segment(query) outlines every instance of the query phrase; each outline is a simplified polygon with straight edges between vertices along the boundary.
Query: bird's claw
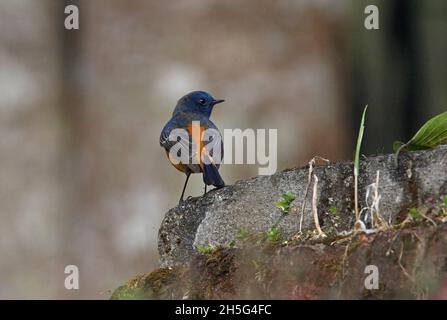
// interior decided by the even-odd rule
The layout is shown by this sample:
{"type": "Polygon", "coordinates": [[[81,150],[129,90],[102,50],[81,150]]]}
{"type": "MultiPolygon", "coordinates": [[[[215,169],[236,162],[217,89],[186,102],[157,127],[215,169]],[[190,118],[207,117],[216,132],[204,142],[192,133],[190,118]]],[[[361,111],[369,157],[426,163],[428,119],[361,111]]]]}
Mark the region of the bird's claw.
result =
{"type": "Polygon", "coordinates": [[[183,199],[183,198],[179,200],[178,206],[179,205],[180,205],[184,203],[193,198],[192,196],[189,196],[185,199],[183,199]]]}

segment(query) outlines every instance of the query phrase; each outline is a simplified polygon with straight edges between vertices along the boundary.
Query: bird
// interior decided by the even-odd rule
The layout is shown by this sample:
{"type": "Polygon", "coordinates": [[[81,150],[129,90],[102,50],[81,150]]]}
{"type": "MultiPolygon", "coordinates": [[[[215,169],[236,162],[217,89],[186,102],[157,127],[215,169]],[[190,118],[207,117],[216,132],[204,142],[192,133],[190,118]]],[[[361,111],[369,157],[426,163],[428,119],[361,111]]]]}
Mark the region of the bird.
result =
{"type": "Polygon", "coordinates": [[[219,173],[219,166],[223,156],[223,144],[220,132],[216,126],[210,119],[214,106],[226,101],[222,99],[216,99],[210,94],[204,91],[194,91],[185,95],[179,99],[175,107],[171,118],[162,129],[160,136],[160,146],[165,149],[168,158],[174,167],[185,174],[186,178],[180,198],[179,204],[183,202],[184,194],[190,175],[194,173],[202,173],[203,181],[205,185],[204,194],[206,194],[207,186],[212,185],[219,189],[224,187],[225,183],[219,173]],[[184,137],[169,138],[176,128],[185,133],[184,137]],[[212,138],[204,141],[204,134],[206,129],[212,129],[212,138]],[[183,150],[188,150],[189,154],[183,157],[178,155],[178,143],[183,150]],[[219,148],[218,152],[214,152],[216,147],[219,148]],[[197,147],[194,149],[193,144],[197,147]]]}

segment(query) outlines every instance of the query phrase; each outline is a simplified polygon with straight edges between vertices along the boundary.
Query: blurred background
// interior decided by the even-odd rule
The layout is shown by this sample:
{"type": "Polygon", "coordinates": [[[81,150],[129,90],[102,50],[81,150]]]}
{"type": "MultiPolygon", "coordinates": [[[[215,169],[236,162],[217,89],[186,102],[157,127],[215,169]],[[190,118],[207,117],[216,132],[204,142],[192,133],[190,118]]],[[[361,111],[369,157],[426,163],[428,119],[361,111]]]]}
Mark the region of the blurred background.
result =
{"type": "MultiPolygon", "coordinates": [[[[352,159],[361,110],[369,103],[363,154],[390,152],[393,140],[407,140],[428,118],[447,109],[447,1],[277,0],[220,1],[216,0],[155,1],[144,0],[0,0],[0,298],[66,298],[106,299],[111,291],[134,275],[157,268],[157,231],[164,213],[177,203],[185,177],[171,166],[158,143],[160,131],[170,116],[177,100],[188,91],[202,89],[227,102],[215,108],[212,118],[219,128],[278,128],[278,170],[304,165],[316,154],[335,161],[352,159]],[[64,7],[71,4],[77,5],[80,11],[80,30],[64,30],[64,7]],[[80,273],[80,290],[66,290],[64,268],[70,264],[78,265],[80,273]],[[380,30],[366,30],[364,8],[374,3],[379,7],[380,30]]],[[[257,165],[224,165],[221,171],[227,184],[256,175],[257,165]]],[[[202,190],[201,176],[193,176],[186,195],[199,195],[202,190]]]]}

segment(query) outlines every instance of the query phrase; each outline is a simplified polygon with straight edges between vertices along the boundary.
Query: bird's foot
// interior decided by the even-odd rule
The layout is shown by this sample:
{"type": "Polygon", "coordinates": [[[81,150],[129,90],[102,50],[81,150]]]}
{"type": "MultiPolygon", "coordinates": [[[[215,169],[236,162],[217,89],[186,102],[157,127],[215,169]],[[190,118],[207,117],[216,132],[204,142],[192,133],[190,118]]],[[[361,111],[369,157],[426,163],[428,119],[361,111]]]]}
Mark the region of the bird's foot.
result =
{"type": "Polygon", "coordinates": [[[183,204],[194,197],[191,196],[189,196],[185,199],[181,198],[178,203],[178,205],[179,205],[183,204]]]}

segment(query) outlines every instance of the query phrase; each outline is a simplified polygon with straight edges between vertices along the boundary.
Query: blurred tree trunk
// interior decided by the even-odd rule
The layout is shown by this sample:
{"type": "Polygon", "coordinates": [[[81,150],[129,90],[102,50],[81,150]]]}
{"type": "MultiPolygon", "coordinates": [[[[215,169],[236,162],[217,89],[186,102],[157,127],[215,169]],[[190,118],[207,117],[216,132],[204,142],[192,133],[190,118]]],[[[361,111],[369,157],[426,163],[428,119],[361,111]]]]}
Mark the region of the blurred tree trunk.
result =
{"type": "Polygon", "coordinates": [[[107,136],[103,134],[104,124],[113,121],[114,113],[99,119],[98,114],[99,107],[90,93],[101,86],[102,82],[92,83],[95,88],[88,88],[86,84],[90,79],[89,61],[86,52],[89,40],[95,41],[94,36],[94,30],[88,19],[90,9],[87,2],[78,0],[65,0],[59,4],[59,22],[61,54],[60,58],[61,66],[61,84],[60,107],[59,111],[62,117],[65,130],[64,143],[61,162],[62,166],[61,178],[64,182],[64,214],[64,236],[62,243],[66,265],[71,264],[77,265],[82,273],[82,290],[74,291],[62,290],[64,295],[71,298],[90,297],[98,298],[100,291],[106,289],[102,283],[103,279],[97,279],[101,273],[96,269],[103,270],[109,277],[113,273],[105,268],[113,268],[111,261],[115,260],[116,254],[113,247],[114,239],[113,223],[102,197],[108,196],[109,186],[104,183],[103,171],[110,159],[104,156],[101,152],[102,138],[108,141],[107,136]],[[63,9],[68,5],[75,5],[79,8],[80,30],[66,30],[63,26],[63,22],[66,16],[63,9]]]}
{"type": "Polygon", "coordinates": [[[444,60],[447,49],[447,38],[445,34],[445,15],[447,11],[447,1],[431,1],[401,0],[389,1],[363,0],[361,1],[351,1],[351,19],[349,27],[352,39],[349,43],[348,57],[351,62],[351,75],[350,90],[353,121],[352,133],[354,137],[357,133],[361,112],[366,103],[370,106],[367,122],[364,153],[386,152],[391,151],[393,140],[408,140],[427,119],[447,109],[447,101],[447,65],[444,60]],[[371,3],[378,6],[380,14],[380,30],[366,30],[364,26],[364,8],[371,3]]]}

